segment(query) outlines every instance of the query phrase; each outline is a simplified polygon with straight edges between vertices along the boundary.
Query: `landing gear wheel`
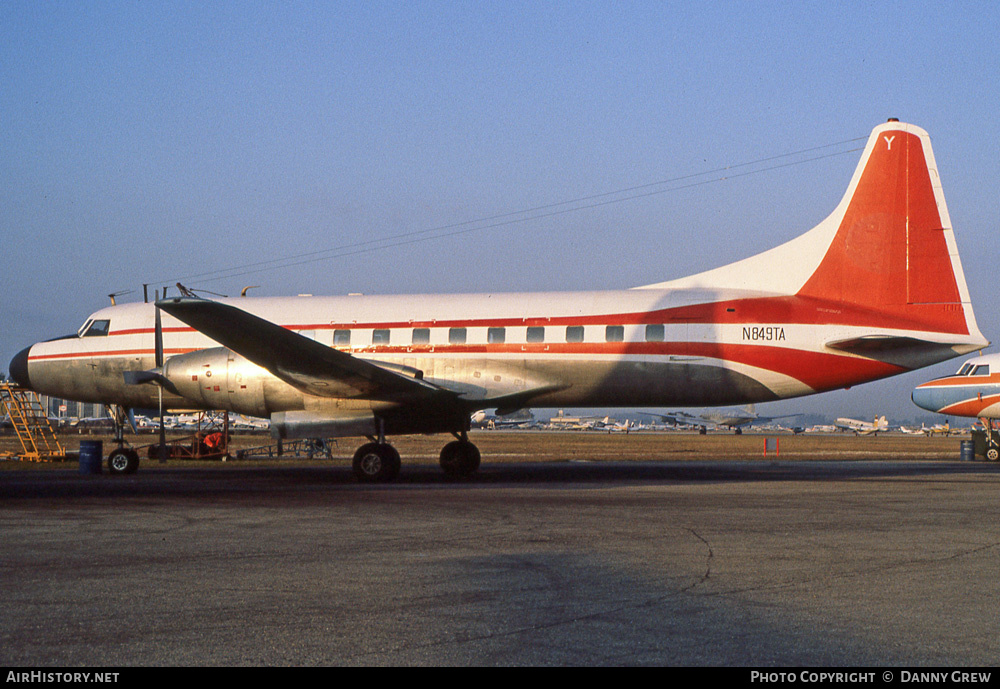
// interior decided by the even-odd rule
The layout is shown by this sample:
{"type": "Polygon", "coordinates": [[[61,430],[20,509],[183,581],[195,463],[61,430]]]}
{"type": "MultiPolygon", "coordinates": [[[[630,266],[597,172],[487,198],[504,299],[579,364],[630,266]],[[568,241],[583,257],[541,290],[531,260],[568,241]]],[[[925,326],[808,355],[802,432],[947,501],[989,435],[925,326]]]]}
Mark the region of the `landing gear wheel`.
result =
{"type": "Polygon", "coordinates": [[[440,456],[440,464],[445,473],[452,478],[467,478],[476,472],[480,466],[481,458],[479,450],[472,442],[457,440],[449,443],[442,449],[440,456]]]}
{"type": "Polygon", "coordinates": [[[364,445],[358,449],[354,456],[353,463],[354,474],[360,483],[381,483],[390,482],[397,478],[401,467],[400,454],[389,444],[372,442],[364,445]]]}
{"type": "Polygon", "coordinates": [[[985,455],[987,460],[993,462],[1000,460],[1000,450],[996,447],[989,447],[986,451],[985,455]]]}
{"type": "Polygon", "coordinates": [[[133,449],[118,448],[111,452],[108,457],[107,462],[109,473],[116,475],[123,475],[135,473],[138,469],[139,461],[138,453],[133,449]]]}

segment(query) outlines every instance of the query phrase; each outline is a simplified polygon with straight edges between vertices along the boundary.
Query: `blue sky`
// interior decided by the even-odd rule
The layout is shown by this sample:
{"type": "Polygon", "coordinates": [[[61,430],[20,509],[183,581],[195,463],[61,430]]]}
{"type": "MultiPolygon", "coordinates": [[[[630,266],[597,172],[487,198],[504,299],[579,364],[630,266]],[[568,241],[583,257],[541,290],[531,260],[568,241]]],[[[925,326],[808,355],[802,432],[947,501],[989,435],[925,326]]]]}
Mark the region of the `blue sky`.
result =
{"type": "MultiPolygon", "coordinates": [[[[5,276],[0,302],[0,370],[22,346],[73,331],[114,292],[177,282],[229,295],[255,284],[254,295],[508,291],[624,288],[678,277],[752,255],[797,235],[827,216],[841,196],[860,155],[845,144],[818,160],[719,181],[668,191],[557,214],[509,215],[501,222],[466,223],[865,137],[874,126],[894,116],[929,130],[980,325],[988,339],[1000,340],[993,274],[997,260],[1000,58],[994,42],[1000,7],[992,3],[399,2],[235,3],[7,1],[0,8],[0,237],[5,276]]],[[[908,391],[917,383],[957,367],[950,363],[885,382],[761,408],[865,416],[915,417],[908,391]]]]}

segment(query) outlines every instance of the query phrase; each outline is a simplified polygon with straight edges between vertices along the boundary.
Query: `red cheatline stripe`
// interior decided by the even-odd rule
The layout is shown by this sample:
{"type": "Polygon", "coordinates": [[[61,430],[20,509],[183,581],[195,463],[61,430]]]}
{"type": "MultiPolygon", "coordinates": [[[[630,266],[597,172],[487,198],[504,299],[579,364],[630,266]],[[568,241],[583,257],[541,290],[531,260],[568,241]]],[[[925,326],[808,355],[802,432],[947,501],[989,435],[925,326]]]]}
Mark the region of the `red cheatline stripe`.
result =
{"type": "MultiPolygon", "coordinates": [[[[854,385],[906,371],[903,367],[861,358],[762,345],[669,342],[643,343],[572,344],[568,343],[481,345],[450,345],[415,347],[378,346],[355,349],[352,353],[393,356],[445,354],[482,355],[514,354],[564,356],[568,355],[641,356],[680,356],[703,357],[741,364],[779,373],[800,381],[815,390],[826,390],[854,385]]],[[[119,351],[109,350],[78,354],[60,354],[32,356],[29,361],[118,356],[153,356],[153,349],[131,349],[119,351]]],[[[196,350],[171,350],[165,354],[178,354],[196,350]]]]}
{"type": "Polygon", "coordinates": [[[984,409],[994,404],[1000,403],[1000,395],[985,396],[981,399],[975,398],[949,405],[939,410],[938,413],[969,417],[976,416],[984,409]]]}

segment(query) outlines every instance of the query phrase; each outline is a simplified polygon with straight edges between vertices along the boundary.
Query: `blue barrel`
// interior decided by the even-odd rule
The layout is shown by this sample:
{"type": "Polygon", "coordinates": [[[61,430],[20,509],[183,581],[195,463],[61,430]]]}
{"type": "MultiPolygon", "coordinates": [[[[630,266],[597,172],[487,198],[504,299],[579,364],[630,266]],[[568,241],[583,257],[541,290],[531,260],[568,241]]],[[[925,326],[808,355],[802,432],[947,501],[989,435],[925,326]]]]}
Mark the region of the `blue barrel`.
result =
{"type": "Polygon", "coordinates": [[[975,457],[975,445],[973,440],[962,440],[960,447],[960,459],[963,461],[974,461],[975,457]]]}
{"type": "Polygon", "coordinates": [[[79,451],[79,472],[82,474],[102,474],[103,449],[103,441],[81,441],[79,451]]]}

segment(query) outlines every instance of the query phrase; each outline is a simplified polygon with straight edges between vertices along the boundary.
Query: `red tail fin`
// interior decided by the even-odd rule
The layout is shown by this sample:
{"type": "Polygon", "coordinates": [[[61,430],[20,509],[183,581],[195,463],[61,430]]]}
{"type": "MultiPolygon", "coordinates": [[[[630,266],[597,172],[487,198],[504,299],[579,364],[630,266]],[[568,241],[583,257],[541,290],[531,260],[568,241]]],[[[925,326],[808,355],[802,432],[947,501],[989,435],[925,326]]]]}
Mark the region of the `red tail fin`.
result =
{"type": "Polygon", "coordinates": [[[844,324],[959,334],[984,343],[975,320],[927,132],[912,125],[892,121],[873,130],[846,194],[832,214],[808,232],[773,249],[732,264],[686,278],[645,286],[649,288],[699,288],[764,296],[795,295],[813,303],[823,303],[822,310],[844,324]]]}
{"type": "Polygon", "coordinates": [[[822,262],[800,291],[800,295],[871,306],[881,310],[886,307],[909,306],[918,307],[936,320],[964,320],[961,307],[962,298],[956,278],[957,251],[953,257],[946,232],[951,230],[939,187],[935,188],[937,174],[926,138],[909,126],[889,124],[873,133],[859,177],[837,232],[822,262]]]}

